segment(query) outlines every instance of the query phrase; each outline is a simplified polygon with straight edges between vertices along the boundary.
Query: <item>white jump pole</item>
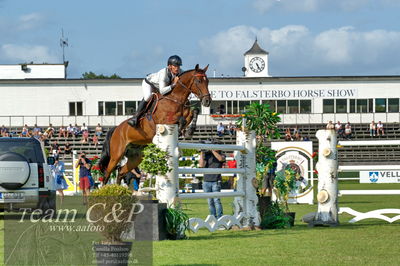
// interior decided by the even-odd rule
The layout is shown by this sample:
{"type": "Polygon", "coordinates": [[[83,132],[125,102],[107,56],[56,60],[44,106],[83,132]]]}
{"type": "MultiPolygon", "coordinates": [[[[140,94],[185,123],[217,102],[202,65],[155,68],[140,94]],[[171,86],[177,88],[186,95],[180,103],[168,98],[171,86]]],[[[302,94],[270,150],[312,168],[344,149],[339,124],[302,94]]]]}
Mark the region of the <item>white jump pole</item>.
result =
{"type": "Polygon", "coordinates": [[[156,180],[155,189],[156,187],[156,196],[158,200],[162,203],[167,203],[167,206],[173,206],[176,202],[176,198],[178,197],[179,183],[177,176],[178,176],[178,160],[173,158],[179,158],[178,141],[178,131],[177,129],[178,125],[157,125],[156,134],[152,141],[161,149],[167,152],[172,159],[168,159],[168,165],[171,170],[170,172],[163,176],[157,175],[156,180]]]}
{"type": "Polygon", "coordinates": [[[337,138],[335,130],[317,130],[316,136],[319,141],[319,153],[318,162],[316,166],[318,173],[318,192],[317,196],[318,204],[318,210],[313,220],[310,224],[315,225],[329,225],[333,226],[338,225],[339,221],[338,220],[338,184],[337,171],[338,167],[337,144],[337,138]]]}
{"type": "Polygon", "coordinates": [[[234,204],[235,202],[235,215],[239,215],[240,211],[244,213],[244,220],[242,223],[244,227],[260,226],[260,216],[257,207],[258,200],[255,187],[252,184],[252,180],[256,178],[256,136],[254,131],[240,130],[242,131],[237,131],[236,143],[245,147],[245,151],[240,153],[236,153],[236,156],[238,164],[238,168],[245,168],[245,173],[238,173],[237,191],[244,192],[245,196],[243,197],[235,197],[234,204]]]}

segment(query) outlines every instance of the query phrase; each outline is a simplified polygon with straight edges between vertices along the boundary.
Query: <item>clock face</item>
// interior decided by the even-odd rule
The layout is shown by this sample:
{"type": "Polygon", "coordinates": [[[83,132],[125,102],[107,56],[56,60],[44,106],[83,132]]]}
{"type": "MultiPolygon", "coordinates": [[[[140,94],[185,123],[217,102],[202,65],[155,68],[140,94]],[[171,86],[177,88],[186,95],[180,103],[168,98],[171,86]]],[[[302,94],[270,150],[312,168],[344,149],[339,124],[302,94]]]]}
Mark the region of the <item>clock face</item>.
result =
{"type": "Polygon", "coordinates": [[[255,57],[251,59],[249,65],[250,68],[253,72],[258,73],[264,70],[265,66],[265,62],[262,58],[258,57],[255,57]]]}

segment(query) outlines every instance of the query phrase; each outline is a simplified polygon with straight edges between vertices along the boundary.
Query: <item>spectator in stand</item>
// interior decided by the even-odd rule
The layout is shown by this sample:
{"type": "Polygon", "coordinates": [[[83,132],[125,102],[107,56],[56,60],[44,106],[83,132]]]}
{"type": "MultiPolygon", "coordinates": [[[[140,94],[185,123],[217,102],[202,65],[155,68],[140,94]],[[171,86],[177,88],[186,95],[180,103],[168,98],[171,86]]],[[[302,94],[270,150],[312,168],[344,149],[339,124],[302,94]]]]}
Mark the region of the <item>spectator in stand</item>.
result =
{"type": "Polygon", "coordinates": [[[286,128],[285,133],[285,140],[288,141],[293,141],[293,138],[292,137],[290,128],[286,128]]]}
{"type": "Polygon", "coordinates": [[[221,137],[223,136],[225,132],[225,128],[223,124],[222,123],[221,121],[217,127],[217,134],[220,138],[221,137]]]}
{"type": "Polygon", "coordinates": [[[71,155],[72,153],[72,147],[68,141],[67,141],[64,147],[64,153],[67,155],[71,155]]]}
{"type": "Polygon", "coordinates": [[[51,145],[51,152],[56,159],[58,159],[61,151],[61,149],[57,141],[58,140],[54,140],[52,144],[51,145]]]}
{"type": "Polygon", "coordinates": [[[83,130],[82,133],[82,138],[81,143],[89,143],[89,130],[88,132],[87,128],[83,130]]]}
{"type": "Polygon", "coordinates": [[[67,139],[70,135],[71,137],[74,136],[74,128],[71,123],[70,125],[69,123],[69,125],[66,130],[67,132],[67,139]]]}
{"type": "Polygon", "coordinates": [[[59,138],[60,137],[67,138],[67,130],[62,124],[58,131],[59,138]]]}
{"type": "Polygon", "coordinates": [[[33,132],[31,133],[33,133],[33,137],[38,138],[40,137],[42,130],[41,128],[36,125],[38,124],[34,124],[33,132]]]}
{"type": "Polygon", "coordinates": [[[79,127],[76,122],[75,125],[73,128],[73,136],[76,137],[80,135],[81,133],[79,129],[79,127]]]}
{"type": "Polygon", "coordinates": [[[98,138],[96,134],[94,134],[92,138],[92,141],[95,147],[97,147],[99,144],[98,138]]]}
{"type": "Polygon", "coordinates": [[[302,140],[301,136],[300,131],[298,128],[298,126],[294,126],[296,127],[293,129],[294,138],[296,141],[300,141],[302,140]]]}
{"type": "Polygon", "coordinates": [[[303,139],[303,141],[310,141],[310,139],[308,135],[306,135],[303,139]]]}
{"type": "Polygon", "coordinates": [[[47,138],[52,138],[54,134],[55,129],[53,127],[51,123],[50,123],[48,128],[45,130],[44,135],[46,135],[47,138]]]}
{"type": "Polygon", "coordinates": [[[85,124],[84,122],[80,128],[80,132],[83,133],[83,131],[88,131],[88,128],[85,124]]]}
{"type": "Polygon", "coordinates": [[[7,137],[9,136],[8,129],[8,128],[4,126],[6,125],[2,125],[1,129],[0,130],[1,137],[7,137]]]}
{"type": "Polygon", "coordinates": [[[376,136],[376,125],[374,121],[372,121],[369,126],[370,136],[376,136]]]}
{"type": "Polygon", "coordinates": [[[350,122],[346,122],[348,123],[345,126],[345,128],[344,135],[346,139],[351,140],[352,136],[352,128],[350,122]]]}
{"type": "Polygon", "coordinates": [[[30,137],[29,130],[29,128],[26,123],[22,129],[20,136],[21,137],[30,137]]]}
{"type": "Polygon", "coordinates": [[[231,122],[230,122],[227,129],[228,129],[229,135],[233,136],[234,134],[235,136],[236,126],[231,122]]]}
{"type": "Polygon", "coordinates": [[[335,130],[339,137],[343,138],[344,136],[344,130],[343,126],[340,121],[338,121],[335,126],[335,130]]]}
{"type": "Polygon", "coordinates": [[[326,129],[335,129],[335,126],[332,121],[329,121],[327,125],[326,124],[326,129]]]}
{"type": "Polygon", "coordinates": [[[97,137],[101,137],[103,133],[103,130],[100,124],[101,123],[98,123],[95,129],[95,135],[96,133],[97,137]]]}
{"type": "Polygon", "coordinates": [[[380,120],[376,126],[377,132],[377,136],[384,136],[384,126],[380,120]]]}

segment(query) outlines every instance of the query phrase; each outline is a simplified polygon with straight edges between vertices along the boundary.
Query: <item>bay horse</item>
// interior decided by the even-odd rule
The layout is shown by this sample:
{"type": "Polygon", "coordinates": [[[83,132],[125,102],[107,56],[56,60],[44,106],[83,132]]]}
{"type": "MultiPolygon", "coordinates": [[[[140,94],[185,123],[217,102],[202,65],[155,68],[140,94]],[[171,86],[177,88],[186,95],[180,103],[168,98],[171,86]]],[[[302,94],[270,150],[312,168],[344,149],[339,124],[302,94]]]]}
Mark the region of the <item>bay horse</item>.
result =
{"type": "Polygon", "coordinates": [[[134,168],[140,164],[143,155],[142,152],[146,145],[152,142],[152,140],[156,133],[156,124],[178,124],[181,131],[190,123],[194,115],[190,108],[187,104],[189,96],[192,93],[200,99],[202,105],[208,107],[211,102],[211,96],[208,89],[208,85],[209,81],[206,75],[208,65],[202,70],[197,63],[194,70],[189,70],[179,74],[179,80],[173,90],[166,95],[162,95],[157,91],[152,100],[156,106],[141,118],[136,128],[131,127],[126,120],[117,126],[108,131],[103,147],[102,154],[99,163],[99,167],[104,176],[103,180],[103,184],[107,184],[111,174],[118,167],[117,183],[120,184],[123,176],[134,168]],[[123,166],[119,165],[121,160],[125,156],[128,160],[123,166]]]}

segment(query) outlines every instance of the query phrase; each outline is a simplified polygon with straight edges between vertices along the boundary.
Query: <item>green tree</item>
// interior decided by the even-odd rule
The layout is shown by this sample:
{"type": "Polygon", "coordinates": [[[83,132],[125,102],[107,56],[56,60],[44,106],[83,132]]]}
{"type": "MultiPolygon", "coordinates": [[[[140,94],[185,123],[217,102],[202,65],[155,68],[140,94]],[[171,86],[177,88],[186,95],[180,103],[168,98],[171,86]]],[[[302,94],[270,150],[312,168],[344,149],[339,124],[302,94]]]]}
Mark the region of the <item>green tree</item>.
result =
{"type": "Polygon", "coordinates": [[[82,79],[121,79],[121,77],[114,73],[113,75],[109,76],[104,75],[102,74],[98,75],[93,72],[89,71],[91,72],[86,72],[82,74],[82,79]]]}

